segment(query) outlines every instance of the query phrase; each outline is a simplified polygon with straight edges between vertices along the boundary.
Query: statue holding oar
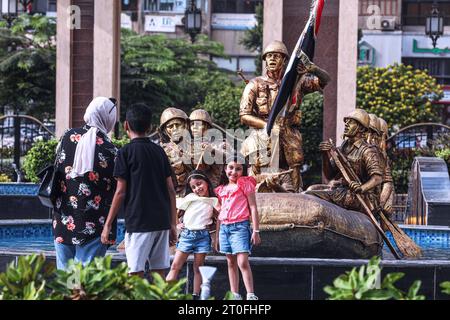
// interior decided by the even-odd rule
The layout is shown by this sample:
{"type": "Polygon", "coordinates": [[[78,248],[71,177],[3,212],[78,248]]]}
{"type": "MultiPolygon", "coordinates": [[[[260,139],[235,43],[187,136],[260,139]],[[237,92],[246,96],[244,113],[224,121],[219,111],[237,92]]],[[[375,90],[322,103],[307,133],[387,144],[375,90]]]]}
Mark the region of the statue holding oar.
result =
{"type": "MultiPolygon", "coordinates": [[[[386,213],[380,205],[380,197],[386,171],[385,163],[381,156],[378,145],[370,145],[366,140],[371,128],[370,116],[363,109],[357,109],[343,119],[346,125],[344,133],[345,139],[341,147],[337,148],[330,141],[322,142],[319,147],[323,152],[324,173],[328,179],[333,179],[342,183],[326,190],[313,190],[305,192],[305,194],[313,195],[347,209],[363,212],[368,216],[396,258],[400,257],[385,234],[376,218],[391,232],[398,247],[404,256],[413,257],[420,255],[420,249],[400,228],[390,221],[386,213]]],[[[376,129],[376,119],[372,117],[372,128],[376,129]]],[[[372,133],[376,134],[375,129],[372,133]]]]}

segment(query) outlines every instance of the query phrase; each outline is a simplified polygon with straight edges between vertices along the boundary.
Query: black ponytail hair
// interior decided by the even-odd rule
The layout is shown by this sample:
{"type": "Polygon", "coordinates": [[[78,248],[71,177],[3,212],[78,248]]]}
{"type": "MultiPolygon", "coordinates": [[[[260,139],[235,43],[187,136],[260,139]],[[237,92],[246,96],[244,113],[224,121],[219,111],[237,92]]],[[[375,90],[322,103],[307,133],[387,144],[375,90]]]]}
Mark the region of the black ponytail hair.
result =
{"type": "Polygon", "coordinates": [[[193,170],[189,175],[186,183],[185,194],[186,195],[187,195],[194,192],[190,186],[190,183],[191,179],[198,179],[202,180],[206,182],[208,186],[208,197],[215,197],[215,194],[213,186],[210,180],[204,172],[200,170],[193,170]]]}

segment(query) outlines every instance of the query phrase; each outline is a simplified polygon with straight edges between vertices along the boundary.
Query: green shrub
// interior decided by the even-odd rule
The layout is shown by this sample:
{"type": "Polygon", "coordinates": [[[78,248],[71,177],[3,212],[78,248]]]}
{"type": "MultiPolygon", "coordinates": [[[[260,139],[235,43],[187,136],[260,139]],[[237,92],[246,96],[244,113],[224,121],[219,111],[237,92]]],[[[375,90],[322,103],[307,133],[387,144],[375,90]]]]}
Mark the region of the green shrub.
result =
{"type": "Polygon", "coordinates": [[[7,174],[1,173],[0,176],[0,183],[7,183],[12,182],[12,180],[7,174]]]}
{"type": "Polygon", "coordinates": [[[1,158],[5,159],[8,158],[13,158],[14,154],[14,148],[12,147],[5,146],[1,148],[0,149],[0,154],[1,158]]]}
{"type": "Polygon", "coordinates": [[[17,266],[15,262],[11,262],[8,266],[5,272],[0,274],[0,300],[44,300],[48,298],[48,280],[54,271],[54,267],[46,262],[44,255],[33,255],[31,256],[22,256],[18,258],[17,266]]]}
{"type": "Polygon", "coordinates": [[[407,293],[404,292],[395,287],[395,283],[404,276],[404,273],[388,273],[378,286],[377,281],[381,276],[381,267],[379,266],[381,259],[378,257],[374,257],[369,262],[367,266],[361,266],[358,271],[355,267],[351,271],[341,275],[333,281],[333,286],[327,286],[323,289],[329,296],[329,300],[388,300],[392,299],[397,300],[424,300],[425,296],[417,294],[422,282],[418,280],[413,283],[407,293]]]}
{"type": "Polygon", "coordinates": [[[36,142],[32,148],[30,149],[25,157],[24,163],[22,169],[23,169],[28,180],[34,183],[38,183],[40,180],[37,176],[38,173],[47,166],[53,164],[55,160],[56,154],[56,149],[58,142],[57,140],[51,140],[47,141],[42,141],[36,142]]]}
{"type": "Polygon", "coordinates": [[[153,284],[139,277],[128,275],[128,267],[124,262],[112,268],[112,257],[96,258],[89,264],[83,267],[81,263],[68,262],[67,270],[54,270],[54,265],[47,263],[43,255],[20,256],[17,264],[13,262],[9,264],[6,272],[0,274],[0,300],[189,300],[193,297],[182,292],[187,279],[168,284],[159,274],[153,274],[153,284]]]}
{"type": "Polygon", "coordinates": [[[450,295],[450,281],[447,281],[440,284],[440,285],[443,290],[441,291],[444,293],[448,295],[450,295]]]}
{"type": "Polygon", "coordinates": [[[168,284],[157,274],[153,274],[154,283],[150,284],[148,281],[137,276],[129,276],[126,263],[121,263],[112,269],[112,257],[108,256],[104,258],[96,258],[87,266],[70,261],[67,267],[67,271],[58,270],[55,279],[50,285],[53,290],[52,297],[54,299],[89,300],[165,300],[188,299],[189,297],[181,293],[186,280],[182,280],[174,284],[168,284]]]}
{"type": "Polygon", "coordinates": [[[436,79],[430,76],[427,71],[415,70],[410,66],[406,66],[402,64],[395,64],[384,68],[375,68],[367,66],[359,67],[357,77],[357,105],[362,108],[381,117],[386,120],[390,127],[392,132],[412,124],[423,122],[435,122],[440,120],[440,108],[431,103],[440,100],[443,95],[443,91],[440,85],[436,83],[436,79]]]}

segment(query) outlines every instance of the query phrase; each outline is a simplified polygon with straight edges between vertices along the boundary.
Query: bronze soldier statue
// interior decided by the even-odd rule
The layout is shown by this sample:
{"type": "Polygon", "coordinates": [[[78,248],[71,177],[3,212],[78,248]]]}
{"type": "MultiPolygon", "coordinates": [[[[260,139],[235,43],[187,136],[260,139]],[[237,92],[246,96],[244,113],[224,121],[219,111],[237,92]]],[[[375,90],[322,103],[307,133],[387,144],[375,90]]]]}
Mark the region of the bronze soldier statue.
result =
{"type": "MultiPolygon", "coordinates": [[[[190,128],[193,139],[192,150],[192,158],[193,168],[204,171],[204,172],[210,180],[214,187],[218,186],[219,184],[223,168],[224,158],[223,154],[229,151],[227,143],[224,141],[223,136],[219,137],[214,134],[210,135],[208,134],[213,125],[211,115],[205,110],[199,109],[194,111],[189,115],[190,123],[190,128]]],[[[213,133],[219,133],[219,129],[218,131],[213,133]]]]}
{"type": "Polygon", "coordinates": [[[370,119],[369,132],[368,130],[367,141],[368,143],[376,148],[379,154],[380,158],[380,165],[383,171],[383,181],[380,190],[379,198],[379,202],[380,208],[384,210],[385,214],[389,217],[394,212],[392,207],[394,194],[394,188],[393,181],[387,155],[381,148],[382,144],[382,140],[381,121],[377,116],[373,114],[369,114],[370,119]]]}
{"type": "Polygon", "coordinates": [[[159,129],[161,144],[169,159],[172,168],[173,176],[173,180],[177,194],[177,195],[182,196],[184,195],[186,180],[190,171],[192,170],[189,157],[190,152],[189,148],[190,140],[186,142],[186,135],[189,134],[188,129],[188,117],[185,112],[180,109],[174,108],[166,108],[162,114],[160,120],[160,125],[159,129]]]}
{"type": "Polygon", "coordinates": [[[386,150],[386,146],[388,135],[388,125],[386,121],[382,118],[378,118],[378,129],[380,133],[379,146],[381,154],[381,157],[385,165],[385,176],[382,187],[380,198],[380,205],[389,218],[394,213],[393,205],[395,193],[395,189],[392,177],[390,165],[386,150]]]}
{"type": "Polygon", "coordinates": [[[346,209],[360,211],[362,211],[361,204],[357,199],[355,193],[361,193],[366,195],[372,204],[378,204],[379,190],[383,180],[383,170],[380,164],[381,160],[380,155],[376,148],[370,145],[366,141],[366,134],[370,127],[370,118],[366,111],[361,109],[357,109],[344,118],[345,124],[344,136],[346,138],[339,148],[348,160],[352,168],[362,183],[354,182],[348,185],[342,180],[339,172],[328,156],[328,152],[333,147],[331,142],[322,142],[319,147],[323,154],[324,173],[327,179],[333,179],[341,183],[327,190],[316,190],[306,191],[305,194],[313,195],[325,200],[336,204],[346,209]]]}
{"type": "Polygon", "coordinates": [[[369,124],[369,129],[367,132],[367,143],[374,146],[378,147],[379,145],[379,141],[381,136],[379,130],[378,126],[379,128],[378,117],[374,114],[369,114],[370,123],[369,124]]]}
{"type": "Polygon", "coordinates": [[[274,175],[274,179],[268,180],[274,192],[300,192],[303,186],[300,171],[304,158],[302,148],[302,137],[300,132],[301,114],[300,105],[304,95],[310,93],[322,90],[330,80],[329,75],[310,61],[305,55],[297,70],[299,77],[296,87],[296,93],[292,103],[283,117],[279,117],[272,131],[278,139],[265,138],[263,131],[266,125],[270,111],[277,96],[280,87],[285,65],[289,55],[286,47],[281,41],[274,41],[265,48],[262,58],[266,65],[266,75],[255,78],[249,81],[242,95],[240,106],[240,116],[241,122],[258,131],[254,131],[244,143],[241,153],[245,156],[249,156],[267,148],[266,152],[262,152],[263,156],[257,156],[253,162],[250,174],[256,176],[260,175],[263,168],[273,167],[273,157],[278,153],[280,157],[278,167],[280,171],[285,171],[290,169],[290,173],[280,176],[274,175]]]}

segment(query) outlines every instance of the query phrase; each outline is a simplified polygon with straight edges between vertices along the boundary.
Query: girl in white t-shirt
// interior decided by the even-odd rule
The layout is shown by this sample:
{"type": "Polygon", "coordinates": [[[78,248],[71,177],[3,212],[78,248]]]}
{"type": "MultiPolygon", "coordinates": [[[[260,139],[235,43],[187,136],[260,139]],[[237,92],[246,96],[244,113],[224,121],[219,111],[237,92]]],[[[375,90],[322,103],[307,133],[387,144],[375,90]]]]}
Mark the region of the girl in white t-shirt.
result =
{"type": "Polygon", "coordinates": [[[214,190],[210,181],[202,171],[195,170],[188,176],[185,197],[177,200],[177,208],[179,211],[179,221],[177,228],[181,230],[177,245],[177,250],[169,273],[166,278],[166,281],[175,281],[180,271],[190,254],[194,253],[194,287],[193,294],[194,298],[198,297],[200,293],[201,281],[201,276],[198,268],[203,265],[207,253],[211,252],[211,238],[209,230],[213,224],[214,220],[217,216],[217,212],[214,208],[217,204],[218,200],[215,196],[214,190]]]}

